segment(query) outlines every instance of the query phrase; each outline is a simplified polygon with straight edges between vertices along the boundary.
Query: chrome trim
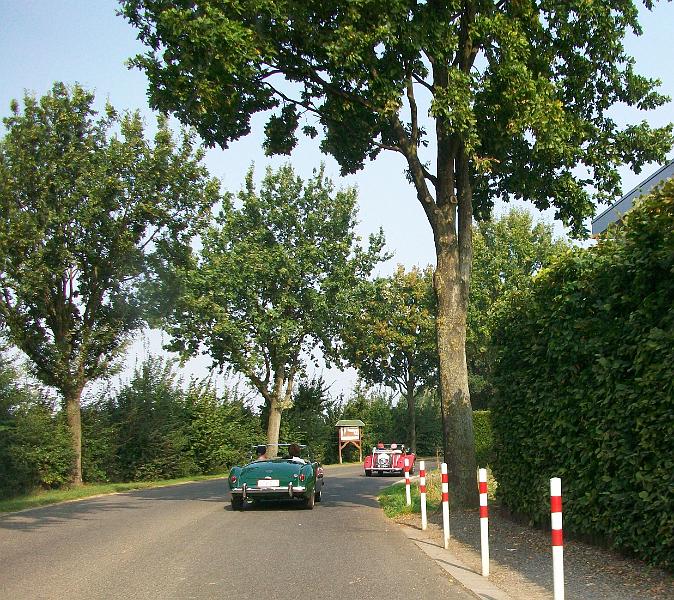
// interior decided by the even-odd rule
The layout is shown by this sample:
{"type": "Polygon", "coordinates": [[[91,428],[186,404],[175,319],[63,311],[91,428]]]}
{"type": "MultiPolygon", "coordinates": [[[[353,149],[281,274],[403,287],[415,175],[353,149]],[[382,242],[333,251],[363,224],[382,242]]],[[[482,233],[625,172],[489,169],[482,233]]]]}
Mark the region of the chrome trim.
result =
{"type": "Polygon", "coordinates": [[[241,494],[245,498],[260,495],[275,493],[287,494],[289,497],[293,498],[299,494],[302,494],[306,492],[306,487],[302,487],[292,486],[292,488],[290,483],[288,486],[265,488],[258,488],[245,486],[245,492],[243,491],[243,487],[236,488],[232,488],[231,493],[234,494],[241,494]]]}

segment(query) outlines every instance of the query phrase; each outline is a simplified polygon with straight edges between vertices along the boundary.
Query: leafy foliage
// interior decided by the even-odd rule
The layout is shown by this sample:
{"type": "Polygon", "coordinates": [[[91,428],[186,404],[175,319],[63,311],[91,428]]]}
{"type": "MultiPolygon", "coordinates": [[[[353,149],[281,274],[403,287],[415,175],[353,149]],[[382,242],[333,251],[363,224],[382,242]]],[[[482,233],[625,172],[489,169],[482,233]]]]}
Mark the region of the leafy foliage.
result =
{"type": "Polygon", "coordinates": [[[497,219],[478,223],[473,230],[473,264],[470,293],[466,347],[472,405],[475,410],[488,407],[493,396],[493,388],[491,380],[491,368],[493,357],[489,349],[494,321],[494,315],[498,313],[501,299],[513,291],[530,286],[535,275],[568,247],[564,241],[553,239],[552,226],[536,222],[527,210],[511,209],[508,213],[497,219]]]}
{"type": "Polygon", "coordinates": [[[4,357],[0,357],[0,497],[7,497],[33,491],[34,489],[57,487],[66,482],[69,478],[72,456],[67,429],[63,418],[55,413],[53,403],[38,391],[22,383],[20,374],[4,357]]]}
{"type": "Polygon", "coordinates": [[[252,168],[248,174],[245,187],[238,195],[238,206],[230,196],[217,221],[204,235],[202,252],[191,267],[177,271],[182,293],[175,310],[167,318],[169,330],[174,337],[173,349],[188,355],[203,351],[211,356],[215,364],[242,373],[266,401],[269,418],[267,434],[269,444],[278,442],[281,412],[291,405],[293,385],[304,366],[304,356],[311,356],[318,346],[327,357],[332,353],[332,344],[346,318],[352,290],[365,280],[382,256],[383,235],[372,235],[368,249],[362,249],[355,233],[356,193],[353,189],[336,191],[321,169],[305,184],[287,164],[277,172],[268,169],[259,193],[255,189],[252,168]]]}
{"type": "Polygon", "coordinates": [[[674,419],[674,180],[670,180],[626,215],[622,225],[608,233],[596,248],[568,253],[539,275],[532,289],[515,292],[503,309],[497,334],[498,360],[495,371],[497,399],[492,411],[496,453],[494,469],[503,501],[514,511],[527,514],[540,523],[547,518],[548,477],[561,476],[564,485],[565,529],[600,537],[643,558],[671,568],[674,563],[674,495],[671,441],[674,419]]]}
{"type": "Polygon", "coordinates": [[[351,317],[341,336],[344,343],[342,351],[349,363],[357,369],[361,378],[370,385],[383,384],[398,392],[404,397],[409,409],[407,420],[407,440],[412,448],[416,447],[415,410],[415,399],[422,389],[437,383],[437,351],[435,329],[436,300],[433,288],[431,267],[423,271],[415,268],[406,273],[400,265],[391,277],[378,279],[362,286],[358,291],[359,298],[353,305],[351,317]]]}
{"type": "Polygon", "coordinates": [[[184,388],[173,372],[172,364],[155,358],[151,358],[136,369],[132,378],[119,392],[102,398],[84,409],[85,442],[83,453],[83,468],[90,481],[135,481],[163,479],[220,472],[247,457],[251,445],[260,439],[259,419],[229,390],[220,398],[208,384],[192,382],[184,388]]]}
{"type": "Polygon", "coordinates": [[[173,0],[121,0],[123,14],[149,48],[131,61],[148,76],[150,104],[196,127],[207,143],[223,146],[250,133],[252,116],[267,112],[266,151],[287,153],[295,146],[297,129],[312,138],[322,129],[321,150],[334,156],[344,173],[354,173],[385,149],[405,157],[408,178],[433,232],[437,261],[434,281],[438,302],[439,385],[445,434],[444,447],[453,494],[460,505],[475,505],[473,434],[465,345],[472,251],[472,217],[486,217],[496,199],[524,198],[540,209],[555,207],[557,216],[577,234],[583,233],[583,220],[594,212],[594,201],[605,201],[620,194],[617,167],[628,162],[635,170],[648,161],[663,160],[672,143],[671,126],[653,129],[646,122],[621,128],[610,116],[610,108],[618,102],[647,111],[668,101],[657,90],[658,82],[638,75],[622,43],[629,30],[639,33],[638,12],[633,0],[602,2],[567,0],[500,2],[442,2],[307,0],[200,0],[177,5],[173,0]],[[429,102],[428,121],[420,114],[420,102],[429,102]]]}
{"type": "Polygon", "coordinates": [[[85,384],[108,373],[131,335],[143,322],[138,286],[165,271],[167,262],[185,261],[191,239],[219,196],[219,183],[209,179],[191,135],[183,132],[180,146],[175,142],[165,116],[160,118],[153,142],[146,141],[139,113],[119,115],[110,104],[100,117],[93,108],[94,96],[76,84],[70,91],[63,83],[55,83],[50,93],[39,99],[25,95],[22,112],[15,101],[12,115],[3,120],[7,131],[0,144],[0,322],[10,341],[30,357],[39,380],[58,389],[66,406],[75,455],[73,483],[82,482],[79,467],[80,443],[80,396],[85,384]]]}

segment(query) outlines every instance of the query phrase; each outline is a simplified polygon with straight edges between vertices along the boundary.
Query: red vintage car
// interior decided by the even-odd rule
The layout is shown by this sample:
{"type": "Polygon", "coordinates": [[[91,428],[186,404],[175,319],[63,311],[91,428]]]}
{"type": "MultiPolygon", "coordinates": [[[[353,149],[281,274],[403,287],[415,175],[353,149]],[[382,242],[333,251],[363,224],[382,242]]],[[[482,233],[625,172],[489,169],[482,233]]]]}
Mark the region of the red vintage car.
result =
{"type": "Polygon", "coordinates": [[[409,468],[411,474],[414,473],[415,457],[414,453],[409,453],[403,444],[398,444],[394,443],[388,444],[379,443],[372,449],[372,453],[365,458],[364,465],[365,476],[371,476],[374,474],[392,474],[403,475],[405,468],[405,460],[407,460],[409,468]]]}

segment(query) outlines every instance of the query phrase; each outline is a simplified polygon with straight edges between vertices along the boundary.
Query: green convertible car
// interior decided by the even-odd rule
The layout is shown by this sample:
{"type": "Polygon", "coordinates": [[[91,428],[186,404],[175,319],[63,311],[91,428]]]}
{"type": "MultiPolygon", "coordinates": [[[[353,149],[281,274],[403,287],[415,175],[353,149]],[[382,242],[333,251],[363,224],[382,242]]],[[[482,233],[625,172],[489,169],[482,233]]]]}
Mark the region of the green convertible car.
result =
{"type": "Polygon", "coordinates": [[[310,458],[306,446],[295,444],[278,444],[278,456],[271,458],[266,457],[267,447],[263,445],[254,446],[258,458],[244,466],[236,466],[231,469],[228,480],[231,493],[232,510],[242,510],[248,501],[296,499],[302,501],[306,509],[313,509],[315,502],[320,502],[324,478],[321,465],[310,458]]]}

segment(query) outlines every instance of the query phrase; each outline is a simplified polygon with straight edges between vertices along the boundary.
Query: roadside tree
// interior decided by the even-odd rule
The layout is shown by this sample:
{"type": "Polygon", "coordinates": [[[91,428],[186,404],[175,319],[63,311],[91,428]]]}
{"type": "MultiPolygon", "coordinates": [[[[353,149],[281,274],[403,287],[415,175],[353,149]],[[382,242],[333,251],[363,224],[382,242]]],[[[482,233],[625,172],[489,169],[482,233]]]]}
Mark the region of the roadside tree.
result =
{"type": "Polygon", "coordinates": [[[633,59],[624,51],[623,40],[628,31],[641,32],[634,1],[553,0],[543,3],[526,0],[514,2],[364,0],[357,3],[334,0],[279,1],[275,0],[201,0],[178,5],[171,0],[121,0],[122,12],[150,48],[131,62],[148,75],[151,105],[174,113],[182,121],[195,126],[207,143],[224,146],[250,132],[253,114],[272,111],[265,128],[268,153],[289,153],[297,142],[296,129],[313,138],[323,128],[322,150],[335,156],[344,173],[353,173],[384,149],[401,154],[434,238],[437,260],[434,281],[438,304],[437,337],[445,458],[448,462],[453,501],[458,505],[476,505],[474,440],[465,351],[466,324],[472,257],[473,216],[485,217],[496,199],[526,198],[542,209],[555,206],[558,217],[576,233],[583,231],[583,220],[594,212],[594,201],[608,201],[619,195],[618,166],[627,162],[637,169],[646,162],[663,159],[671,144],[671,128],[652,129],[645,123],[620,127],[609,111],[615,103],[651,110],[667,100],[656,91],[658,82],[635,74],[633,59]]]}
{"type": "Polygon", "coordinates": [[[293,387],[307,360],[320,347],[326,356],[332,353],[333,341],[341,330],[354,289],[368,277],[376,263],[382,259],[383,234],[371,236],[368,250],[361,249],[354,231],[357,196],[354,189],[336,191],[321,169],[305,184],[287,164],[275,172],[268,168],[259,193],[255,189],[252,168],[248,173],[245,186],[235,198],[228,196],[216,224],[203,233],[203,250],[190,267],[178,271],[176,278],[182,288],[176,306],[167,319],[167,327],[173,338],[171,348],[189,357],[202,352],[212,357],[215,366],[231,369],[243,375],[264,400],[267,417],[267,442],[271,445],[278,443],[282,412],[291,406],[293,387]]]}
{"type": "Polygon", "coordinates": [[[421,270],[415,267],[407,273],[400,265],[391,277],[381,278],[362,288],[361,297],[355,305],[356,310],[342,336],[344,342],[343,353],[348,362],[355,367],[363,381],[373,385],[382,384],[399,392],[406,401],[407,445],[416,451],[415,400],[424,387],[432,386],[437,380],[437,351],[435,333],[435,315],[436,307],[432,269],[421,270]]]}
{"type": "Polygon", "coordinates": [[[514,208],[498,219],[477,223],[473,232],[473,242],[474,254],[469,304],[466,349],[472,405],[476,409],[487,408],[493,395],[491,372],[493,359],[489,350],[499,304],[504,295],[516,289],[522,289],[532,284],[533,276],[569,247],[564,240],[554,239],[551,225],[534,222],[532,214],[525,210],[514,208]]]}
{"type": "Polygon", "coordinates": [[[179,261],[188,254],[190,240],[219,196],[219,184],[209,178],[191,136],[183,132],[181,144],[176,146],[165,117],[160,118],[153,143],[144,138],[142,118],[136,113],[119,115],[110,104],[99,117],[93,107],[94,96],[76,84],[70,91],[63,83],[55,83],[50,93],[39,99],[26,94],[22,112],[14,101],[11,115],[3,120],[6,132],[0,143],[0,318],[5,336],[31,359],[36,377],[60,392],[67,417],[74,456],[70,483],[82,483],[80,398],[86,384],[109,373],[133,333],[144,324],[138,293],[139,286],[169,262],[179,261]]]}

